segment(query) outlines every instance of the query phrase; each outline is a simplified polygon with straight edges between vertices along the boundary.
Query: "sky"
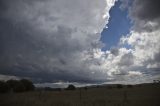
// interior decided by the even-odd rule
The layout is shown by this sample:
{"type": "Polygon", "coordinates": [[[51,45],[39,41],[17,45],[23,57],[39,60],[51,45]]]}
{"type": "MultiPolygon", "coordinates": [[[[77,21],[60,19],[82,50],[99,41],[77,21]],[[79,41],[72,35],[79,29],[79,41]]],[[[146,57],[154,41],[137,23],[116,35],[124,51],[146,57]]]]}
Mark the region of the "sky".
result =
{"type": "Polygon", "coordinates": [[[38,86],[64,87],[68,84],[72,83],[78,86],[85,85],[114,83],[129,84],[146,83],[153,82],[154,79],[160,79],[160,11],[160,1],[158,0],[82,0],[13,0],[1,0],[0,3],[0,79],[2,80],[26,78],[34,82],[38,86]]]}
{"type": "Polygon", "coordinates": [[[101,38],[100,40],[106,45],[101,49],[104,51],[105,51],[114,47],[118,46],[119,41],[122,35],[124,35],[124,36],[128,34],[130,30],[132,22],[131,24],[131,21],[129,17],[128,18],[128,13],[127,9],[122,9],[121,7],[122,3],[121,1],[117,1],[114,6],[113,6],[109,12],[111,17],[109,18],[109,22],[106,26],[109,28],[104,28],[101,34],[101,38]]]}

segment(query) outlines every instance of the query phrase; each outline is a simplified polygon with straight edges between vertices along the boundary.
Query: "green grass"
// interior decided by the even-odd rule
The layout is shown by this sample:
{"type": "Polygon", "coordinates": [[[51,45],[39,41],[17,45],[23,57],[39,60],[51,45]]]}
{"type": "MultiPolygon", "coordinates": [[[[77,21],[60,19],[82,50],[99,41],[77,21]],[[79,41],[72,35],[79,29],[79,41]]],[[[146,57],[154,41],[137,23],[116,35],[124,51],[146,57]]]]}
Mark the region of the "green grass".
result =
{"type": "Polygon", "coordinates": [[[160,106],[160,84],[148,84],[150,85],[134,86],[128,89],[127,87],[119,88],[113,87],[115,88],[110,89],[106,86],[101,87],[97,88],[89,88],[88,90],[82,89],[77,89],[74,91],[68,91],[64,90],[60,91],[39,91],[20,93],[16,93],[0,94],[0,106],[160,106]]]}

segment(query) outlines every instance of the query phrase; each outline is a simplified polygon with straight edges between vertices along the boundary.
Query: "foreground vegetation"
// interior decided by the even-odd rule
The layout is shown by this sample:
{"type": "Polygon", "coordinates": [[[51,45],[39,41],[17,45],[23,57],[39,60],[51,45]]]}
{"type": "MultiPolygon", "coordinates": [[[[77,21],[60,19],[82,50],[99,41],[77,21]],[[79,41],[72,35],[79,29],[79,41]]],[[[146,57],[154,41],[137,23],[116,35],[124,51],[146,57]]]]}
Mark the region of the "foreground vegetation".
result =
{"type": "Polygon", "coordinates": [[[0,81],[0,93],[16,92],[18,93],[19,92],[33,91],[35,88],[35,87],[32,82],[26,79],[22,79],[20,80],[12,80],[4,81],[0,81]]]}
{"type": "Polygon", "coordinates": [[[72,90],[67,89],[65,90],[53,90],[55,91],[49,90],[51,91],[41,90],[32,91],[17,93],[10,93],[0,94],[0,106],[160,106],[160,83],[155,83],[157,84],[151,84],[133,85],[135,86],[130,85],[126,86],[118,85],[111,85],[95,86],[89,87],[79,88],[72,90]]]}

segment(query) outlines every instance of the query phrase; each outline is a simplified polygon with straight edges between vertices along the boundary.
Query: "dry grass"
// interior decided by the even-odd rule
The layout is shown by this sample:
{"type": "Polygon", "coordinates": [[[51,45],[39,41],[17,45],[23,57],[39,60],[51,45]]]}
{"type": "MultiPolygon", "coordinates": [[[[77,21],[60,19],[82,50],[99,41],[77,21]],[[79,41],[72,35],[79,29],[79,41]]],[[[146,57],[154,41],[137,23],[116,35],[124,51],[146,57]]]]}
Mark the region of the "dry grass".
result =
{"type": "Polygon", "coordinates": [[[64,91],[66,90],[60,91],[42,91],[44,92],[37,91],[33,92],[17,93],[0,94],[0,106],[160,106],[160,86],[158,83],[157,85],[149,84],[151,85],[135,86],[131,88],[124,87],[120,89],[116,88],[109,89],[108,87],[91,88],[87,89],[89,90],[81,89],[81,95],[80,93],[80,89],[78,89],[74,91],[64,91]]]}

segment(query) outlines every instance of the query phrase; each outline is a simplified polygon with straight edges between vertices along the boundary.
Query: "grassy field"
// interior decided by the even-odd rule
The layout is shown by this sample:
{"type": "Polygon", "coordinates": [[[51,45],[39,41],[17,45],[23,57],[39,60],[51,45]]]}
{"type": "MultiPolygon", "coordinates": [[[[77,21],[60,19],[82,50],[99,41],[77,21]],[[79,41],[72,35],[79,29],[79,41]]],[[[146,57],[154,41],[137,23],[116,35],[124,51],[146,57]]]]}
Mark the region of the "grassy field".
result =
{"type": "Polygon", "coordinates": [[[108,86],[93,87],[86,89],[80,88],[73,91],[64,90],[60,91],[39,91],[20,93],[14,93],[0,94],[0,106],[160,106],[160,84],[148,84],[144,85],[139,85],[131,87],[123,86],[123,88],[119,88],[112,86],[108,87],[108,86]]]}

